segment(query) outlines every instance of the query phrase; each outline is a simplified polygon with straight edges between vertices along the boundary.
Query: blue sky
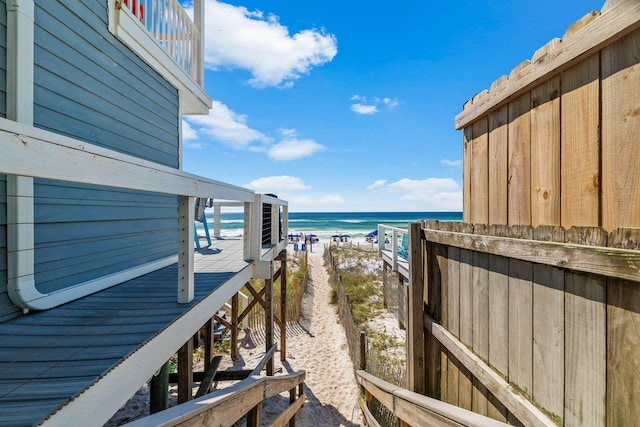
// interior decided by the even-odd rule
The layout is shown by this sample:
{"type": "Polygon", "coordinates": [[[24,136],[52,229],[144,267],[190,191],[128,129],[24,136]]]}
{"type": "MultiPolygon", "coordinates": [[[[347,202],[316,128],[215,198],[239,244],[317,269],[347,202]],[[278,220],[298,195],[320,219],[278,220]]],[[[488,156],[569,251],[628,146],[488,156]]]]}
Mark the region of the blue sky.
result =
{"type": "Polygon", "coordinates": [[[516,66],[553,38],[562,37],[568,26],[592,10],[600,10],[605,0],[440,1],[400,0],[392,2],[352,0],[288,1],[241,0],[225,2],[205,0],[205,87],[214,102],[209,116],[187,116],[183,122],[183,168],[187,171],[288,199],[290,212],[427,211],[462,211],[462,134],[454,129],[454,119],[466,101],[516,66]]]}

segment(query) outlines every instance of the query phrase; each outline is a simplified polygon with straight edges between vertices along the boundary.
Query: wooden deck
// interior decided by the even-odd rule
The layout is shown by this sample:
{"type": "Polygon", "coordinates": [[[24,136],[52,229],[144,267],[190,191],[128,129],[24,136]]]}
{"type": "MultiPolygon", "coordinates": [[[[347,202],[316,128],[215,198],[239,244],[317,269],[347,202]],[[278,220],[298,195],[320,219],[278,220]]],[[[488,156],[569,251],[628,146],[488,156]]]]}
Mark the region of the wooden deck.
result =
{"type": "Polygon", "coordinates": [[[178,268],[175,264],[48,311],[36,312],[0,324],[0,359],[3,363],[0,373],[0,425],[33,425],[73,405],[78,425],[116,411],[155,371],[251,277],[251,264],[243,260],[243,241],[239,239],[213,240],[212,246],[195,252],[195,298],[188,304],[177,304],[178,268]],[[114,408],[101,404],[106,395],[111,406],[119,405],[114,408]]]}

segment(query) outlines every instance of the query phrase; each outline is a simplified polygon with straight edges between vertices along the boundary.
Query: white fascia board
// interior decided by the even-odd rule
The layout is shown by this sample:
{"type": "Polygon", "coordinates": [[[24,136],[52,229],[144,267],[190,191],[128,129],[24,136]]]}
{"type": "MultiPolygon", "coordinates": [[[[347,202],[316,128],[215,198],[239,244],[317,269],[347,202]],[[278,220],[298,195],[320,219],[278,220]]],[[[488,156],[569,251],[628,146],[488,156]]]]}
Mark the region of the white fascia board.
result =
{"type": "Polygon", "coordinates": [[[166,50],[161,47],[158,42],[142,25],[134,15],[122,8],[118,11],[113,4],[114,0],[109,1],[109,28],[112,33],[150,66],[163,76],[168,82],[178,90],[180,95],[181,109],[183,114],[207,114],[212,105],[212,101],[202,86],[195,81],[185,70],[176,63],[166,50]]]}
{"type": "Polygon", "coordinates": [[[11,174],[55,180],[146,191],[167,194],[200,197],[210,197],[218,199],[251,202],[255,202],[255,194],[252,190],[188,173],[179,170],[91,144],[55,133],[0,118],[0,144],[2,151],[0,158],[0,174],[11,174]]]}
{"type": "Polygon", "coordinates": [[[149,380],[162,365],[204,324],[236,293],[252,278],[252,267],[248,265],[222,286],[209,295],[144,345],[86,389],[71,399],[69,403],[60,409],[42,423],[47,426],[59,426],[86,425],[89,419],[93,425],[104,425],[112,416],[145,382],[149,380]]]}

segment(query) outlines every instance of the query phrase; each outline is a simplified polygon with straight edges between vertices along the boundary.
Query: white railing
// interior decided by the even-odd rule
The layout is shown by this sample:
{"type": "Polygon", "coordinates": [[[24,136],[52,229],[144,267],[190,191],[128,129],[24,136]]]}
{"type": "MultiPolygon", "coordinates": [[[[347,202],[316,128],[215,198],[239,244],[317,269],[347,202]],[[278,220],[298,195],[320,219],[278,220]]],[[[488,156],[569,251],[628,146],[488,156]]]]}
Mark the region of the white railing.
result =
{"type": "Polygon", "coordinates": [[[390,251],[391,253],[392,268],[398,271],[398,261],[408,262],[408,230],[382,224],[378,224],[378,256],[383,257],[383,251],[390,251]]]}
{"type": "MultiPolygon", "coordinates": [[[[0,118],[0,144],[2,151],[0,158],[0,174],[56,180],[177,195],[179,204],[178,261],[179,270],[178,285],[178,302],[187,303],[193,298],[194,286],[194,238],[195,197],[207,197],[230,201],[243,202],[245,211],[244,260],[260,265],[262,275],[271,262],[287,245],[286,236],[288,232],[288,206],[286,201],[273,197],[254,193],[250,190],[188,173],[90,144],[54,133],[0,118]],[[265,244],[262,233],[263,213],[266,205],[271,212],[269,241],[265,244]]],[[[33,259],[14,259],[15,265],[23,266],[21,274],[9,275],[8,281],[11,288],[15,288],[14,294],[21,299],[17,304],[24,309],[48,309],[119,283],[106,280],[92,286],[73,286],[51,294],[42,294],[35,288],[33,259]]],[[[16,257],[34,252],[33,241],[15,253],[16,257]]]]}
{"type": "MultiPolygon", "coordinates": [[[[137,19],[152,35],[164,50],[198,83],[202,84],[202,72],[201,33],[197,24],[193,22],[182,7],[178,0],[121,0],[120,7],[133,14],[137,19]]],[[[200,20],[201,10],[194,6],[195,22],[200,20]]]]}

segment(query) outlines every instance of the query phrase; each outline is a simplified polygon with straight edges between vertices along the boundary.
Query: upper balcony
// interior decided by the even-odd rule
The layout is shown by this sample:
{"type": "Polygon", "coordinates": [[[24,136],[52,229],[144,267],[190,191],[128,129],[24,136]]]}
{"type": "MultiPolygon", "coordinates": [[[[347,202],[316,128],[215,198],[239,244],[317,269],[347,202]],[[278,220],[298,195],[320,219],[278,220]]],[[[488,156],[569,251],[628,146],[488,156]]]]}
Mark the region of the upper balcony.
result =
{"type": "Polygon", "coordinates": [[[109,0],[109,31],[159,73],[180,92],[181,112],[185,114],[206,114],[211,106],[211,100],[204,89],[204,76],[203,25],[204,9],[202,0],[194,0],[193,12],[194,20],[190,18],[178,0],[109,0]]]}

